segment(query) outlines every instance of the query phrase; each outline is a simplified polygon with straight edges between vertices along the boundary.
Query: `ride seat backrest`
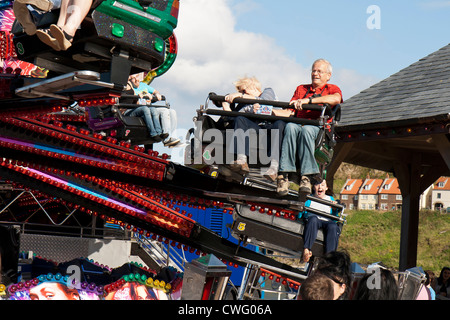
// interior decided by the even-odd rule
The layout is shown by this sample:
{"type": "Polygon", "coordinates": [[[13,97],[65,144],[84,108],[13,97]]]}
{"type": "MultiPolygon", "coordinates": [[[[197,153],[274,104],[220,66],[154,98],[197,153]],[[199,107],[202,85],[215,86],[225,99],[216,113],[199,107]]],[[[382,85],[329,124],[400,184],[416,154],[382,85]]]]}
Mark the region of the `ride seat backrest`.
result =
{"type": "Polygon", "coordinates": [[[126,126],[131,126],[146,127],[146,125],[144,120],[142,117],[138,117],[124,116],[121,111],[117,110],[116,111],[114,114],[115,117],[119,118],[122,123],[126,126]]]}
{"type": "Polygon", "coordinates": [[[213,140],[209,139],[205,139],[204,135],[207,130],[211,129],[215,129],[223,132],[223,138],[225,138],[225,129],[229,126],[226,120],[224,120],[222,116],[218,121],[216,121],[209,116],[205,115],[206,116],[202,116],[200,120],[201,124],[201,128],[198,128],[197,132],[195,133],[197,134],[196,138],[204,143],[210,144],[209,143],[213,142],[213,140]]]}
{"type": "Polygon", "coordinates": [[[90,107],[89,112],[91,118],[96,119],[101,119],[114,117],[114,113],[115,114],[112,110],[111,106],[107,106],[103,107],[95,106],[97,107],[90,107]]]}

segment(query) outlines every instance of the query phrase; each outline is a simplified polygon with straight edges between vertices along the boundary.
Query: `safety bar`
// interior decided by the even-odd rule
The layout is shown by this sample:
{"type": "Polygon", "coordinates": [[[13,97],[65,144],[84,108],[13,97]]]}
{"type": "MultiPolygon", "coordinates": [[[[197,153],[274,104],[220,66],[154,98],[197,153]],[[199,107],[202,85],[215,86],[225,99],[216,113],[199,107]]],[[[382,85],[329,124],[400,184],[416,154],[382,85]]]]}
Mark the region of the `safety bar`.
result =
{"type": "MultiPolygon", "coordinates": [[[[130,95],[124,94],[119,98],[130,99],[139,99],[141,98],[137,95],[130,95]]],[[[160,102],[161,101],[166,101],[166,97],[163,95],[162,94],[160,102]]],[[[159,101],[160,100],[156,100],[155,97],[152,99],[152,103],[155,102],[159,101]]]]}
{"type": "Polygon", "coordinates": [[[268,121],[273,122],[279,120],[292,122],[305,125],[321,126],[322,122],[319,120],[301,119],[303,118],[286,117],[274,116],[258,114],[238,112],[219,110],[214,110],[209,109],[205,110],[198,110],[205,113],[209,115],[228,116],[232,117],[243,116],[247,118],[256,119],[261,121],[268,121]]]}
{"type": "MultiPolygon", "coordinates": [[[[156,97],[153,97],[151,105],[146,105],[150,107],[161,108],[170,108],[170,105],[166,100],[166,97],[162,95],[161,100],[157,100],[156,97]],[[166,101],[165,105],[155,105],[152,103],[156,103],[161,101],[166,101]]],[[[141,105],[133,103],[120,103],[116,105],[116,106],[120,108],[127,109],[134,109],[140,107],[141,105]]],[[[141,98],[137,95],[121,95],[121,99],[130,99],[137,100],[141,98]]]]}
{"type": "MultiPolygon", "coordinates": [[[[239,98],[235,98],[232,103],[255,104],[270,105],[275,107],[279,107],[285,109],[291,109],[294,107],[287,102],[269,100],[253,99],[239,98]]],[[[331,117],[334,116],[332,109],[329,105],[325,104],[326,105],[312,104],[305,104],[301,107],[305,110],[324,112],[323,115],[327,115],[331,117]]],[[[225,96],[221,95],[218,95],[214,93],[210,93],[208,96],[208,99],[214,102],[225,102],[225,96]]]]}
{"type": "Polygon", "coordinates": [[[342,223],[345,221],[341,216],[345,208],[344,206],[337,203],[331,203],[330,201],[308,195],[307,198],[308,200],[320,203],[328,206],[334,209],[340,210],[339,211],[339,216],[336,216],[316,209],[309,207],[305,207],[304,210],[305,211],[319,215],[342,223]]]}

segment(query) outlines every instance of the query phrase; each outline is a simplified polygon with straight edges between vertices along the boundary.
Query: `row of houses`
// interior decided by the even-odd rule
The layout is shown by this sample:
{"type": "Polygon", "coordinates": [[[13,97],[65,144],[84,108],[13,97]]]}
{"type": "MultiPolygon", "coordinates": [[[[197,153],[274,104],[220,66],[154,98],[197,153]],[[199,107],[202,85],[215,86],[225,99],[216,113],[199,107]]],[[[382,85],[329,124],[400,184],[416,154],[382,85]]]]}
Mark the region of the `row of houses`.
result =
{"type": "MultiPolygon", "coordinates": [[[[402,196],[397,179],[392,178],[387,175],[385,179],[375,179],[368,177],[365,179],[347,179],[339,194],[340,202],[345,205],[347,209],[354,210],[397,210],[402,208],[402,196]]],[[[434,183],[421,195],[420,204],[420,209],[424,209],[445,210],[450,212],[450,177],[441,177],[434,183]]]]}

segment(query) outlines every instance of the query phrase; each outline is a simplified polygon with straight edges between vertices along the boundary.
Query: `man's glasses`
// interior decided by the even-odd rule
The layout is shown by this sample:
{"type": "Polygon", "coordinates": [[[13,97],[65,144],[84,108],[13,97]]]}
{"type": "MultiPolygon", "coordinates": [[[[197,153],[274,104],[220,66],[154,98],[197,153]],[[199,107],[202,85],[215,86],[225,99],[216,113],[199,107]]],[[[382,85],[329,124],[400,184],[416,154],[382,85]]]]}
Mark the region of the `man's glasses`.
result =
{"type": "Polygon", "coordinates": [[[314,70],[311,71],[312,74],[316,73],[320,75],[325,74],[329,73],[327,72],[329,71],[314,70]]]}

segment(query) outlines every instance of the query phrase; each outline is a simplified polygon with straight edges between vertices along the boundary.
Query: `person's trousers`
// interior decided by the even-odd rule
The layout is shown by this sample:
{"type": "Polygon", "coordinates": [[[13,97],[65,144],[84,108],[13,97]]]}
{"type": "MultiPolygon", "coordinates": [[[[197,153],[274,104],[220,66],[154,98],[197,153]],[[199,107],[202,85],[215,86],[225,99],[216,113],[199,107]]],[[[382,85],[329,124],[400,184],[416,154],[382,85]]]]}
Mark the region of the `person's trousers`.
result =
{"type": "Polygon", "coordinates": [[[175,110],[163,107],[157,107],[159,108],[154,108],[155,110],[156,118],[160,120],[161,125],[162,133],[167,133],[170,135],[176,129],[177,125],[177,115],[175,110]]]}
{"type": "Polygon", "coordinates": [[[255,143],[261,147],[260,142],[261,142],[266,150],[267,157],[278,161],[280,156],[280,150],[282,142],[284,130],[286,124],[283,120],[278,120],[272,123],[268,122],[263,124],[243,116],[239,116],[235,118],[234,123],[233,143],[229,144],[228,152],[231,152],[235,154],[244,154],[248,157],[250,157],[250,143],[255,143]],[[267,136],[262,136],[262,130],[267,130],[267,136]],[[254,134],[255,142],[250,138],[251,134],[254,134]]]}
{"type": "Polygon", "coordinates": [[[315,145],[318,134],[320,130],[318,126],[302,125],[294,123],[287,123],[284,130],[284,134],[281,151],[279,173],[290,172],[298,172],[296,164],[298,159],[300,174],[303,176],[316,174],[320,172],[314,155],[315,151],[315,145]]]}
{"type": "Polygon", "coordinates": [[[335,222],[330,220],[326,221],[320,219],[314,215],[310,215],[307,220],[304,231],[304,248],[311,249],[317,237],[318,231],[320,229],[322,229],[324,234],[325,248],[325,253],[331,252],[337,249],[340,232],[340,230],[338,226],[335,222]]]}
{"type": "Polygon", "coordinates": [[[162,132],[161,125],[158,118],[154,107],[142,106],[141,106],[134,109],[128,109],[124,114],[125,116],[136,117],[142,117],[144,120],[149,131],[151,137],[155,136],[159,136],[162,132]]]}

